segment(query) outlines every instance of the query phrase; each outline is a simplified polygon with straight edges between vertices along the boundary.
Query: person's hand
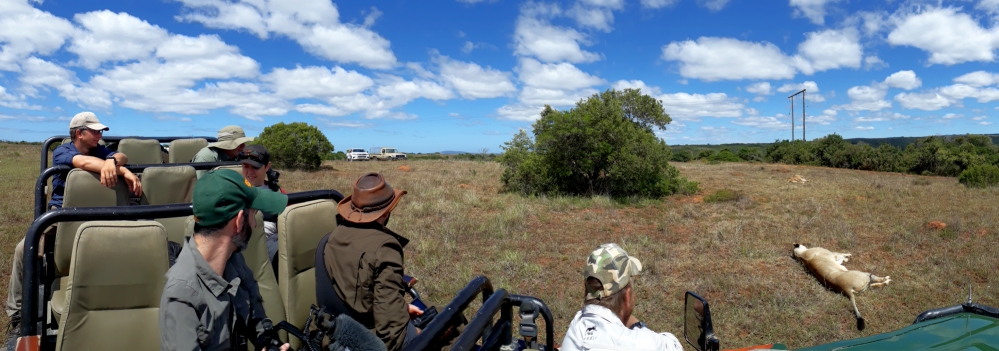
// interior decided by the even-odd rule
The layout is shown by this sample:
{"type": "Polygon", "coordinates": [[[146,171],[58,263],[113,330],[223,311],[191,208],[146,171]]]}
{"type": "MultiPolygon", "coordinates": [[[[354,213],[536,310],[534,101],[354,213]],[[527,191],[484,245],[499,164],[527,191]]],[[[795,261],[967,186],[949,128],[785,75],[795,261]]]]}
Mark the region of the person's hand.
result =
{"type": "Polygon", "coordinates": [[[423,310],[422,310],[418,307],[412,304],[408,304],[408,312],[410,316],[411,319],[415,318],[423,314],[423,310]]]}
{"type": "Polygon", "coordinates": [[[123,176],[130,191],[136,196],[142,196],[142,186],[139,178],[129,171],[123,176]]]}
{"type": "MultiPolygon", "coordinates": [[[[290,350],[290,344],[288,343],[284,343],[286,344],[281,345],[279,349],[279,351],[286,351],[290,350]]],[[[268,350],[267,346],[260,350],[263,351],[268,351],[268,350]]]]}
{"type": "Polygon", "coordinates": [[[117,167],[114,159],[105,160],[104,166],[101,169],[101,184],[109,188],[113,187],[116,183],[118,174],[117,173],[117,167]]]}

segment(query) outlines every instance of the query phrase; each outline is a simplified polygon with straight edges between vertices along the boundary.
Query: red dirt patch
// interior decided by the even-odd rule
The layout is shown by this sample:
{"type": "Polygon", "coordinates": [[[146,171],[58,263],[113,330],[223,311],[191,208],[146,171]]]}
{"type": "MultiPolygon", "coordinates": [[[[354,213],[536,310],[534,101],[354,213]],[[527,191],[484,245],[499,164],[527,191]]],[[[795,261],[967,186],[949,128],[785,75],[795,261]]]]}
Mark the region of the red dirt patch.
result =
{"type": "Polygon", "coordinates": [[[467,184],[460,184],[456,187],[463,189],[471,189],[472,187],[471,185],[467,184]]]}
{"type": "Polygon", "coordinates": [[[685,196],[679,199],[678,202],[683,203],[703,203],[704,201],[703,199],[704,197],[700,195],[695,195],[697,196],[685,196]]]}
{"type": "Polygon", "coordinates": [[[744,176],[744,174],[740,172],[731,172],[730,174],[733,176],[740,177],[744,176]]]}
{"type": "Polygon", "coordinates": [[[926,226],[928,229],[935,230],[941,230],[945,228],[946,228],[946,224],[940,221],[932,221],[928,223],[927,222],[926,226]]]}
{"type": "Polygon", "coordinates": [[[773,172],[785,173],[789,173],[790,171],[791,170],[785,167],[780,167],[772,169],[773,172]]]}
{"type": "Polygon", "coordinates": [[[411,171],[411,168],[408,166],[402,165],[404,166],[401,166],[397,167],[397,170],[407,172],[411,171]]]}

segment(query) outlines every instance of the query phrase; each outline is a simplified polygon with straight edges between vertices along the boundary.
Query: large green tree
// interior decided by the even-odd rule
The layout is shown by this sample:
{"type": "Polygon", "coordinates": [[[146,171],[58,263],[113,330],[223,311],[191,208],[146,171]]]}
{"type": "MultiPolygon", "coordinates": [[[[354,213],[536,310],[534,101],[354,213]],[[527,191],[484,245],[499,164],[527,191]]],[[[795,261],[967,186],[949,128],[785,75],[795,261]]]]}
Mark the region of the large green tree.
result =
{"type": "Polygon", "coordinates": [[[500,160],[506,167],[502,180],[507,190],[530,194],[606,195],[614,197],[636,196],[655,197],[696,189],[696,185],[679,176],[677,170],[668,164],[671,154],[669,147],[654,134],[654,128],[662,129],[672,121],[660,101],[643,94],[638,89],[626,89],[622,91],[610,90],[592,96],[565,112],[546,106],[539,119],[533,125],[533,139],[523,130],[503,146],[505,152],[500,160]]]}
{"type": "Polygon", "coordinates": [[[319,129],[303,122],[296,122],[288,124],[282,122],[265,128],[254,142],[262,145],[267,148],[271,155],[271,161],[276,167],[312,170],[318,169],[324,158],[329,158],[335,148],[319,129]]]}

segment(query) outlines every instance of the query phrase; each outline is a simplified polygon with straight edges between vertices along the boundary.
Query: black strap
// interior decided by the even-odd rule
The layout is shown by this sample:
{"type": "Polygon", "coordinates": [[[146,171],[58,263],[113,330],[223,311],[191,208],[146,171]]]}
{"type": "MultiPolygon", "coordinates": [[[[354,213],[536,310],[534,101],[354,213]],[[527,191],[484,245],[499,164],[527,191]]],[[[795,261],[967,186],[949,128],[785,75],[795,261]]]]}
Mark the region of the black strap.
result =
{"type": "Polygon", "coordinates": [[[331,277],[327,271],[325,261],[325,249],[328,240],[332,233],[331,231],[322,238],[316,250],[315,260],[316,290],[317,302],[324,311],[335,317],[341,314],[351,315],[343,302],[336,292],[331,277]]]}

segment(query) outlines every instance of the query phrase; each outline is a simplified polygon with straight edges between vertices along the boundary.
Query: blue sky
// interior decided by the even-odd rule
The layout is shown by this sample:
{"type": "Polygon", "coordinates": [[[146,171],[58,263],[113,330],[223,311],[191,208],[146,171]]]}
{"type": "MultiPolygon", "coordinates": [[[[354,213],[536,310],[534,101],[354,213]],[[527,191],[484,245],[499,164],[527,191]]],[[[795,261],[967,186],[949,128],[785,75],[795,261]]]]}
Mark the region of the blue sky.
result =
{"type": "Polygon", "coordinates": [[[854,0],[599,0],[539,1],[440,0],[436,1],[210,0],[141,1],[0,0],[0,139],[36,141],[67,132],[68,119],[80,111],[94,111],[111,129],[107,135],[212,135],[224,125],[237,124],[254,136],[271,123],[303,121],[319,127],[339,150],[355,147],[392,146],[412,152],[451,150],[496,152],[518,129],[529,128],[545,104],[566,110],[578,101],[604,89],[636,87],[661,100],[674,122],[658,134],[670,144],[765,142],[791,137],[789,94],[807,88],[807,136],[811,139],[834,132],[849,138],[999,132],[994,124],[999,116],[999,0],[910,1],[854,0]]]}

